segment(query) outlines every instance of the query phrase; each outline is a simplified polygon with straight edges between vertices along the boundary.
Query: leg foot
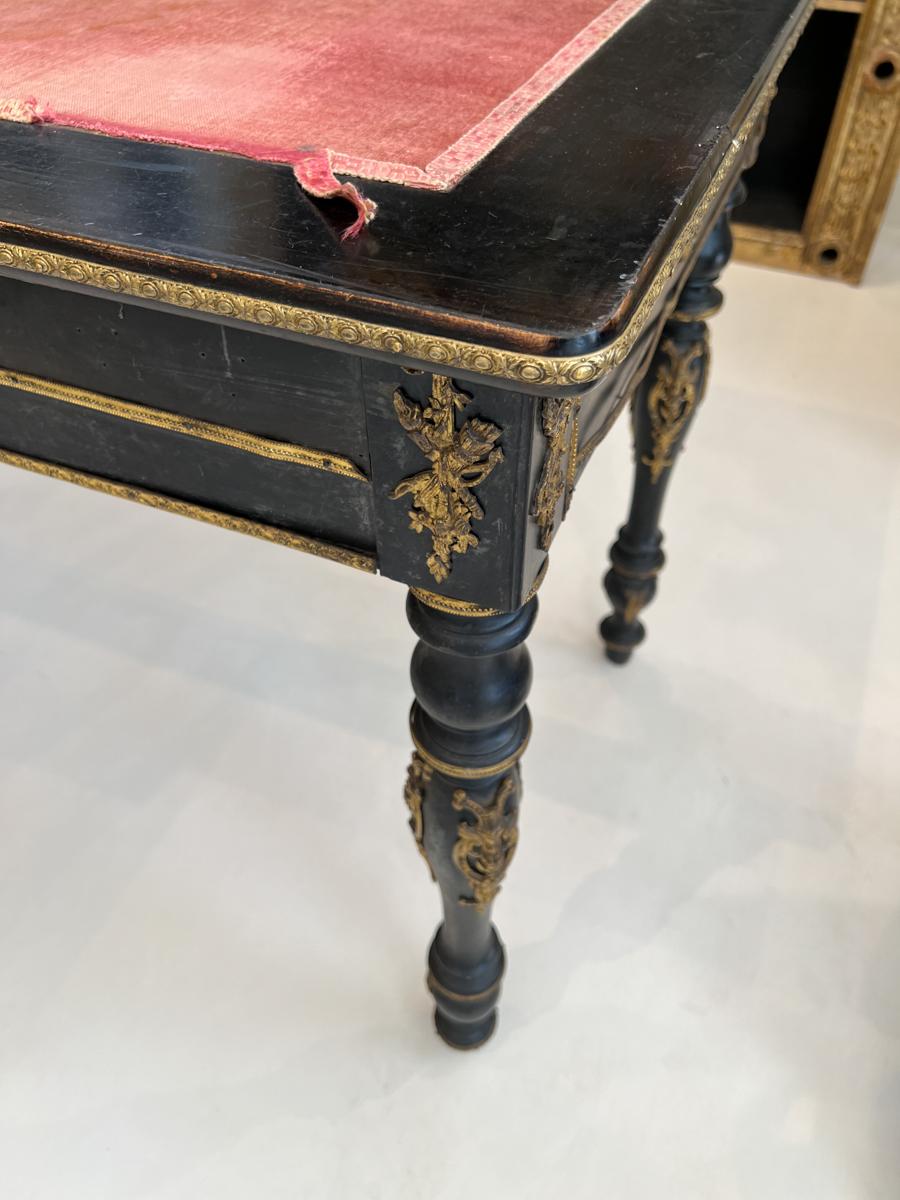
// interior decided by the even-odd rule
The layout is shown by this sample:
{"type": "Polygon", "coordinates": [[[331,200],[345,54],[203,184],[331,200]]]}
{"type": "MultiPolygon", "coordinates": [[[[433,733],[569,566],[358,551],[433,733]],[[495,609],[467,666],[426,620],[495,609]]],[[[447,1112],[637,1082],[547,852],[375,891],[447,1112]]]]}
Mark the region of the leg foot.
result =
{"type": "Polygon", "coordinates": [[[601,638],[605,644],[607,658],[620,666],[628,662],[633,652],[645,638],[645,628],[637,616],[653,598],[656,588],[656,578],[663,565],[664,557],[661,547],[662,536],[657,531],[649,542],[635,543],[631,537],[631,531],[626,524],[619,532],[619,537],[611,551],[612,566],[604,579],[604,586],[615,610],[601,621],[599,628],[601,638]]]}
{"type": "Polygon", "coordinates": [[[600,627],[600,635],[605,643],[605,654],[607,659],[614,664],[619,665],[626,665],[632,656],[633,648],[626,648],[618,645],[614,642],[610,640],[611,635],[609,630],[604,628],[605,622],[601,622],[600,627]]]}
{"type": "Polygon", "coordinates": [[[460,1049],[475,1049],[489,1039],[496,1026],[496,1010],[505,964],[505,954],[495,929],[491,929],[491,943],[486,954],[474,971],[461,971],[454,965],[452,953],[449,960],[441,954],[441,928],[433,941],[428,958],[429,971],[427,983],[436,1005],[434,1018],[437,1032],[448,1045],[460,1049]]]}

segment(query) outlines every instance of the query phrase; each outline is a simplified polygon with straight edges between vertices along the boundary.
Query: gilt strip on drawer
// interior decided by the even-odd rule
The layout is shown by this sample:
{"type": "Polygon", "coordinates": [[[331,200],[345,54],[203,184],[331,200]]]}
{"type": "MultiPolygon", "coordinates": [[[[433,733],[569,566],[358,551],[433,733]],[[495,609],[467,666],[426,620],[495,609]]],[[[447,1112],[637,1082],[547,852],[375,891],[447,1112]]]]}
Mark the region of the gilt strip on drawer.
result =
{"type": "Polygon", "coordinates": [[[259,436],[224,426],[118,399],[75,387],[0,367],[0,386],[7,386],[109,415],[226,446],[280,462],[291,463],[365,482],[368,478],[346,457],[259,436]]]}

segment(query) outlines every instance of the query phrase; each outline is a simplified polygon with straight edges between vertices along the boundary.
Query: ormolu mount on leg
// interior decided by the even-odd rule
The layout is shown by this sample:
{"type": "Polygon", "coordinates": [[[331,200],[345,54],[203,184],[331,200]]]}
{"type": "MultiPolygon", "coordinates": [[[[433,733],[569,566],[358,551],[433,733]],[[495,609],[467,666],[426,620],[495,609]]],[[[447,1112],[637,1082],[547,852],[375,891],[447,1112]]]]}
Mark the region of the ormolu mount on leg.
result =
{"type": "Polygon", "coordinates": [[[538,600],[532,599],[517,612],[487,617],[456,616],[437,611],[410,594],[407,604],[408,619],[420,639],[413,653],[411,672],[416,699],[411,712],[411,730],[415,748],[405,790],[411,829],[443,893],[444,919],[430,948],[428,985],[436,1003],[435,1021],[439,1034],[453,1047],[468,1049],[482,1044],[493,1032],[504,961],[503,948],[490,919],[490,909],[517,845],[520,784],[518,761],[528,741],[530,720],[525,703],[531,680],[530,656],[523,643],[535,619],[538,600]]]}
{"type": "Polygon", "coordinates": [[[676,307],[664,325],[658,346],[646,375],[635,392],[632,404],[635,453],[635,479],[629,516],[610,552],[612,565],[603,582],[615,610],[599,624],[609,660],[623,665],[646,635],[638,614],[655,596],[657,576],[665,561],[659,520],[671,472],[706,387],[710,361],[709,338],[706,320],[722,306],[723,298],[715,283],[730,258],[732,246],[727,213],[744,197],[741,184],[730,197],[729,206],[715,224],[682,291],[676,307]]]}

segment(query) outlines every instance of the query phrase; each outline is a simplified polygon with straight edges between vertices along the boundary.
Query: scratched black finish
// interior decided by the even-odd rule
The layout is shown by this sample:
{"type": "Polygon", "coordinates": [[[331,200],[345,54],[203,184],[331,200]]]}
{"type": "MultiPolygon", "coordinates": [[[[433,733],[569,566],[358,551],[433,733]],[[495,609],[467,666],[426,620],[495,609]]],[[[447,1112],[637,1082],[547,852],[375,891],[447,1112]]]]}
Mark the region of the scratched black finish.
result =
{"type": "Polygon", "coordinates": [[[716,168],[803,5],[794,0],[654,0],[454,189],[445,195],[365,181],[363,188],[382,205],[377,220],[357,242],[340,243],[336,230],[347,214],[304,198],[288,169],[217,154],[129,142],[61,129],[0,123],[0,232],[12,239],[102,258],[96,243],[116,243],[130,265],[201,282],[215,278],[216,285],[420,329],[550,353],[578,353],[595,347],[619,329],[716,168]],[[194,263],[166,263],[165,255],[194,263]]]}
{"type": "Polygon", "coordinates": [[[358,549],[374,549],[370,489],[366,483],[297,465],[272,461],[239,450],[84,409],[0,385],[0,444],[3,448],[231,513],[358,549]]]}
{"type": "Polygon", "coordinates": [[[359,389],[360,360],[293,341],[144,307],[0,277],[0,367],[45,377],[108,395],[284,441],[347,456],[367,474],[365,417],[359,389]]]}

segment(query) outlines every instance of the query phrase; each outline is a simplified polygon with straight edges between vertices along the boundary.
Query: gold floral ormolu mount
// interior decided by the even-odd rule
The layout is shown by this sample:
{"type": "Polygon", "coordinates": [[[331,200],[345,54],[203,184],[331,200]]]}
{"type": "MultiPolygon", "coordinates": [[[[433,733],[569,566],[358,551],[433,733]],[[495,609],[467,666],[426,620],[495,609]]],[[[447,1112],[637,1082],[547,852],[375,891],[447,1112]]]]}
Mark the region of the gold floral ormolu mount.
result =
{"type": "Polygon", "coordinates": [[[433,772],[432,768],[418,753],[414,752],[408,768],[406,781],[404,787],[404,795],[410,814],[409,825],[419,851],[428,866],[433,881],[435,877],[424,846],[424,817],[423,813],[424,791],[431,779],[433,772]]]}
{"type": "Polygon", "coordinates": [[[651,453],[642,453],[641,464],[650,468],[650,481],[652,485],[658,484],[664,472],[674,467],[674,453],[683,436],[699,402],[710,358],[708,334],[705,330],[699,341],[689,341],[686,346],[680,346],[673,338],[665,338],[660,345],[658,356],[654,363],[655,373],[646,401],[650,423],[651,453]]]}
{"type": "Polygon", "coordinates": [[[567,513],[574,488],[577,463],[578,437],[578,414],[581,401],[579,397],[544,399],[541,412],[541,426],[546,442],[546,451],[541,473],[531,510],[538,523],[538,544],[542,550],[549,550],[555,531],[556,506],[563,500],[563,519],[567,513]]]}
{"type": "Polygon", "coordinates": [[[409,399],[400,388],[394,392],[393,403],[398,419],[414,443],[431,462],[431,467],[401,481],[391,493],[392,500],[411,496],[410,527],[418,533],[430,532],[433,550],[427,557],[428,569],[438,583],[445,581],[451,572],[453,554],[462,554],[479,543],[471,527],[473,521],[483,519],[484,511],[471,489],[481,483],[503,459],[502,449],[496,445],[502,431],[491,423],[475,417],[467,419],[460,428],[456,429],[456,412],[463,409],[471,398],[456,388],[447,376],[433,375],[431,399],[424,407],[409,399]]]}
{"type": "Polygon", "coordinates": [[[453,793],[453,808],[465,816],[457,828],[457,838],[452,855],[454,863],[470,885],[472,896],[461,896],[458,902],[484,912],[497,894],[518,842],[517,811],[515,804],[517,789],[516,773],[503,777],[490,803],[478,803],[462,788],[453,793]],[[473,819],[467,821],[465,813],[473,819]]]}
{"type": "MultiPolygon", "coordinates": [[[[460,894],[458,903],[485,912],[499,891],[518,841],[517,773],[511,773],[502,779],[493,796],[483,802],[476,800],[464,789],[455,789],[452,796],[452,808],[463,815],[458,825],[451,855],[452,861],[470,888],[472,895],[460,894]]],[[[404,797],[410,812],[409,825],[418,849],[429,868],[432,880],[437,881],[425,847],[424,835],[425,821],[424,813],[425,791],[433,776],[433,769],[416,750],[411,759],[404,788],[404,797]]]]}

